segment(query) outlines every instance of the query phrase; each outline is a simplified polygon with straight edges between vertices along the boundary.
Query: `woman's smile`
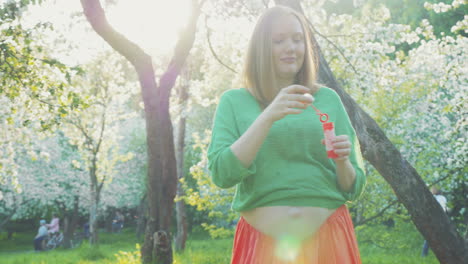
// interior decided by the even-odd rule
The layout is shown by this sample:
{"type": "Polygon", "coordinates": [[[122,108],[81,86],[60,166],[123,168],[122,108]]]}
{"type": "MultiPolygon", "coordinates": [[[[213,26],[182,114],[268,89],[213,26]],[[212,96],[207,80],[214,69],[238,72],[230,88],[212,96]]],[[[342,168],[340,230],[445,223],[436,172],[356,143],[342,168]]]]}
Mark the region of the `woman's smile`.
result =
{"type": "Polygon", "coordinates": [[[283,62],[288,64],[292,64],[296,62],[296,57],[282,57],[284,58],[279,59],[283,62]]]}

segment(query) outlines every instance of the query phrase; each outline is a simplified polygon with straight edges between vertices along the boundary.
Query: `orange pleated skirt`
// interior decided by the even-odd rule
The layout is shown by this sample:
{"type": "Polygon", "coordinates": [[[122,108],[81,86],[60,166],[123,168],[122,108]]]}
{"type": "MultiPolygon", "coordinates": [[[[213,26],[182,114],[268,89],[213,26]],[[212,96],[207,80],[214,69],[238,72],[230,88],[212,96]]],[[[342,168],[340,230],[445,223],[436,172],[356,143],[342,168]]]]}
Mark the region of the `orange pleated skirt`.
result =
{"type": "Polygon", "coordinates": [[[237,225],[236,232],[234,240],[231,264],[360,264],[361,262],[353,225],[347,206],[343,205],[336,210],[324,223],[314,235],[307,239],[299,242],[289,241],[289,243],[294,245],[288,245],[288,240],[280,242],[272,237],[262,233],[257,230],[248,223],[241,217],[237,225]],[[292,248],[293,254],[288,254],[288,247],[292,248]]]}

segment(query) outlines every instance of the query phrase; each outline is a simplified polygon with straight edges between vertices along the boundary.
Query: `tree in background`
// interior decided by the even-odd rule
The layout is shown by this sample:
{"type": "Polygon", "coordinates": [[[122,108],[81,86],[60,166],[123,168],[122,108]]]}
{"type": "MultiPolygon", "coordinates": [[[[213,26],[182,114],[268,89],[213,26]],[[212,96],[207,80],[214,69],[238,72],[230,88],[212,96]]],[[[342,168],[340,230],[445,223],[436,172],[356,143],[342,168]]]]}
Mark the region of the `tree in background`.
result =
{"type": "MultiPolygon", "coordinates": [[[[82,177],[87,170],[76,146],[69,145],[72,138],[76,142],[75,136],[66,137],[62,131],[67,131],[67,121],[74,119],[81,121],[89,119],[87,101],[96,97],[96,90],[89,86],[79,86],[77,80],[81,78],[80,84],[84,84],[83,69],[76,67],[70,67],[59,62],[52,55],[63,58],[77,46],[64,36],[71,25],[78,26],[75,20],[62,27],[52,27],[52,24],[26,21],[20,16],[29,16],[30,8],[44,1],[10,1],[1,5],[1,49],[0,78],[3,85],[0,89],[0,118],[1,124],[0,157],[0,227],[11,229],[11,221],[19,222],[34,218],[44,217],[52,212],[58,212],[63,221],[64,241],[66,245],[82,217],[86,217],[91,200],[87,194],[89,189],[89,181],[82,177]]],[[[142,157],[137,152],[136,159],[129,162],[120,161],[113,165],[119,166],[118,174],[111,171],[103,187],[104,192],[108,185],[116,190],[122,190],[123,195],[116,197],[115,193],[103,192],[97,212],[105,212],[106,208],[133,207],[141,194],[142,172],[142,157]]],[[[97,77],[102,77],[107,74],[114,80],[126,78],[124,87],[135,87],[135,76],[120,76],[115,74],[115,69],[119,69],[117,64],[122,65],[124,74],[128,75],[128,67],[124,64],[115,63],[117,54],[100,54],[100,57],[108,56],[114,64],[107,67],[101,67],[105,64],[91,66],[100,62],[92,61],[86,68],[106,72],[97,77]]],[[[133,102],[114,102],[128,113],[142,109],[133,102]]],[[[127,124],[125,128],[114,132],[120,132],[118,137],[124,136],[130,138],[123,130],[135,126],[127,124]]],[[[139,96],[134,89],[126,94],[132,100],[139,96]]],[[[113,120],[112,128],[122,125],[123,121],[113,120]]],[[[96,99],[89,110],[93,112],[96,107],[96,99]]],[[[125,156],[129,151],[120,151],[118,155],[125,156]]],[[[126,148],[131,149],[130,144],[126,148]]]]}
{"type": "Polygon", "coordinates": [[[149,217],[145,234],[145,242],[141,249],[143,263],[172,263],[172,249],[169,231],[172,213],[172,209],[177,187],[176,163],[171,120],[169,113],[169,102],[170,92],[195,39],[196,25],[200,12],[201,4],[197,0],[193,0],[192,13],[188,25],[175,48],[174,55],[166,71],[159,80],[159,85],[157,85],[151,57],[135,44],[113,29],[107,21],[104,11],[98,0],[81,0],[85,15],[95,31],[117,51],[125,57],[135,68],[140,82],[144,104],[147,134],[148,152],[148,185],[149,217]]]}
{"type": "MultiPolygon", "coordinates": [[[[0,132],[0,183],[6,184],[8,181],[17,191],[21,189],[17,179],[18,173],[18,167],[15,160],[16,156],[15,144],[29,146],[31,135],[37,131],[47,133],[57,126],[70,110],[78,109],[85,106],[80,97],[72,92],[65,90],[74,74],[81,72],[79,68],[68,67],[53,58],[44,46],[36,42],[50,29],[50,25],[40,23],[29,27],[24,27],[20,22],[22,13],[27,6],[43,1],[26,1],[8,1],[0,5],[0,132]]],[[[0,191],[0,200],[2,195],[0,191]]]]}
{"type": "Polygon", "coordinates": [[[118,142],[119,138],[117,126],[119,121],[127,119],[136,115],[126,105],[129,101],[130,96],[134,87],[123,78],[121,63],[116,56],[110,56],[104,53],[96,62],[86,67],[84,76],[76,80],[73,86],[77,93],[86,94],[89,107],[82,111],[75,111],[69,114],[66,119],[66,125],[63,129],[71,144],[77,147],[83,163],[76,162],[75,166],[81,168],[89,173],[90,202],[89,209],[90,243],[94,244],[98,243],[98,229],[97,222],[99,214],[99,204],[102,190],[111,182],[116,170],[116,165],[120,162],[125,162],[133,157],[133,153],[120,153],[118,142]]]}
{"type": "Polygon", "coordinates": [[[188,233],[187,216],[184,200],[179,197],[184,197],[184,190],[182,184],[183,180],[185,177],[184,163],[186,134],[186,122],[189,109],[187,107],[189,97],[190,67],[186,66],[183,71],[182,78],[179,79],[180,83],[175,91],[178,99],[177,105],[179,109],[178,114],[178,120],[176,128],[175,139],[176,144],[175,144],[177,167],[177,176],[178,180],[177,189],[177,197],[180,198],[176,202],[176,210],[177,232],[175,236],[175,251],[184,251],[188,233]]]}
{"type": "MultiPolygon", "coordinates": [[[[2,185],[1,188],[4,193],[4,197],[0,202],[0,214],[6,215],[13,221],[19,221],[34,218],[43,218],[53,212],[59,214],[60,218],[64,217],[71,221],[77,220],[79,207],[78,206],[80,202],[87,203],[87,196],[83,195],[87,187],[85,173],[79,170],[74,169],[72,163],[79,156],[60,131],[55,136],[43,139],[37,136],[31,138],[33,144],[27,147],[16,145],[16,152],[19,158],[17,162],[20,167],[18,174],[18,181],[23,191],[18,192],[9,184],[2,185]]],[[[61,225],[66,235],[69,226],[61,225]]]]}

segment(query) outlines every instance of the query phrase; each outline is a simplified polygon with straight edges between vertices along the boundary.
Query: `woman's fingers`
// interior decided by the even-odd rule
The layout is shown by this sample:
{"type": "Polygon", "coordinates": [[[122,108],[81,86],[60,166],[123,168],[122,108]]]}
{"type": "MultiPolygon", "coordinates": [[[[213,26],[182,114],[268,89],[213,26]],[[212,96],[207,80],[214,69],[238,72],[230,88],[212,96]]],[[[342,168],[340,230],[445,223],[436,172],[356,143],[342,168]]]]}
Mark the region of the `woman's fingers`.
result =
{"type": "Polygon", "coordinates": [[[298,114],[302,113],[302,110],[293,108],[289,108],[284,111],[284,115],[294,114],[298,114]]]}
{"type": "Polygon", "coordinates": [[[312,91],[310,89],[304,86],[300,85],[292,85],[282,89],[272,102],[266,109],[263,113],[266,115],[268,119],[274,122],[283,118],[287,115],[292,114],[298,114],[302,113],[302,110],[307,108],[314,100],[313,96],[309,94],[304,96],[305,93],[309,93],[312,91]]]}
{"type": "Polygon", "coordinates": [[[344,158],[349,156],[351,152],[351,143],[349,140],[347,135],[339,135],[341,136],[336,136],[332,142],[333,142],[333,147],[334,151],[340,158],[344,158]]]}
{"type": "Polygon", "coordinates": [[[349,156],[350,154],[350,149],[348,148],[346,149],[334,149],[334,151],[337,155],[342,156],[349,156]]]}
{"type": "Polygon", "coordinates": [[[303,109],[307,108],[308,105],[301,102],[293,101],[289,101],[288,104],[288,108],[299,108],[303,109]]]}
{"type": "Polygon", "coordinates": [[[314,102],[314,98],[310,95],[309,96],[297,94],[287,94],[286,96],[285,94],[285,99],[289,101],[296,101],[301,102],[307,104],[313,103],[314,102]]]}
{"type": "Polygon", "coordinates": [[[292,85],[285,88],[284,87],[285,92],[289,94],[299,94],[310,93],[311,91],[310,89],[304,86],[300,85],[292,85]]]}
{"type": "Polygon", "coordinates": [[[334,143],[339,143],[346,142],[350,143],[349,139],[347,135],[337,135],[337,137],[336,135],[332,141],[334,143]]]}
{"type": "Polygon", "coordinates": [[[349,148],[351,147],[351,143],[348,141],[341,141],[339,142],[333,142],[333,145],[334,149],[342,149],[349,148]]]}

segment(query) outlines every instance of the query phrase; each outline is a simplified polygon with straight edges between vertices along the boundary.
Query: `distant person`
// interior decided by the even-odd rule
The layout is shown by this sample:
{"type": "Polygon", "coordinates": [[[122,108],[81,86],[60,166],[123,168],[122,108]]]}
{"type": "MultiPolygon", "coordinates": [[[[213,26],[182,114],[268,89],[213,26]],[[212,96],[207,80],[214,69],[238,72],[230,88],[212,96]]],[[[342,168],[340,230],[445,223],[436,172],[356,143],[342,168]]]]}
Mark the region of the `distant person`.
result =
{"type": "MultiPolygon", "coordinates": [[[[448,212],[447,201],[446,197],[441,194],[439,189],[435,186],[432,186],[431,188],[431,192],[444,211],[445,212],[447,213],[448,212]]],[[[421,255],[422,257],[426,257],[428,255],[429,247],[427,240],[424,240],[424,242],[423,247],[421,255]]]]}
{"type": "Polygon", "coordinates": [[[83,232],[85,237],[88,238],[90,235],[89,227],[89,223],[87,220],[83,225],[83,232]]]}
{"type": "Polygon", "coordinates": [[[35,251],[42,251],[43,249],[42,245],[42,241],[47,237],[48,233],[48,231],[46,225],[46,221],[44,220],[40,220],[40,227],[39,227],[37,235],[35,236],[34,243],[34,247],[35,251]]]}
{"type": "Polygon", "coordinates": [[[124,223],[124,216],[120,211],[116,211],[116,214],[113,220],[112,227],[112,231],[115,232],[120,232],[122,230],[124,223]]]}
{"type": "Polygon", "coordinates": [[[59,219],[57,215],[58,214],[53,214],[52,217],[50,224],[46,224],[47,228],[48,228],[48,232],[49,234],[53,235],[59,232],[60,227],[59,226],[59,219]]]}

